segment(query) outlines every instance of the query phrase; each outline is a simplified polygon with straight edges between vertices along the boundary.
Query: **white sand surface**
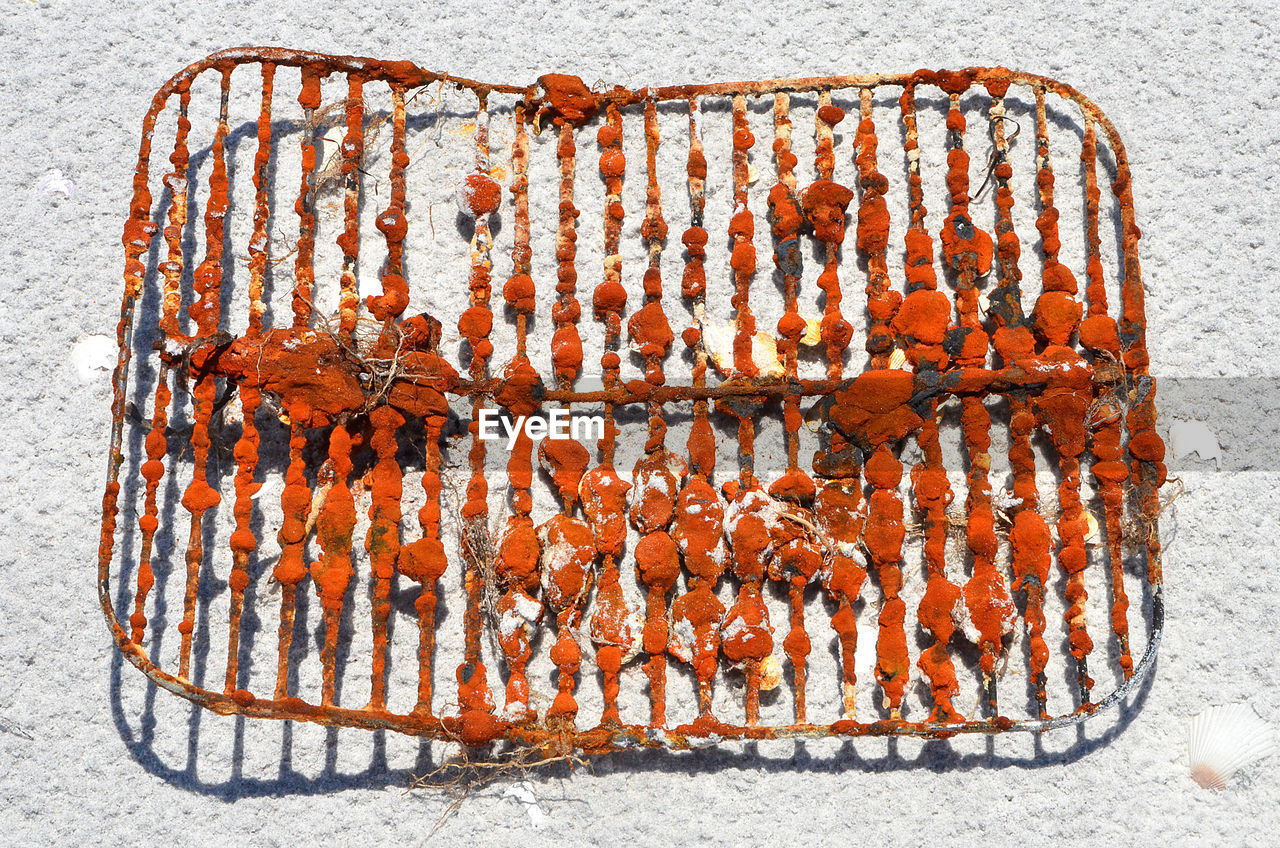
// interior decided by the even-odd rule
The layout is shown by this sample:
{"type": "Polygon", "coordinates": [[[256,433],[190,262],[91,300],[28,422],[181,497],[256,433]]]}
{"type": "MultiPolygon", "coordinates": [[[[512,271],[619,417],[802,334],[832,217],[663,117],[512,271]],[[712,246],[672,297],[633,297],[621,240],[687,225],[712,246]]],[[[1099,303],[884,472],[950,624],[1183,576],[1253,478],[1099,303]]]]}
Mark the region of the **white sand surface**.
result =
{"type": "Polygon", "coordinates": [[[1162,432],[1175,420],[1205,422],[1183,432],[1182,447],[1215,437],[1220,459],[1170,458],[1186,490],[1165,519],[1167,627],[1154,680],[1136,698],[1073,731],[924,743],[915,740],[731,745],[687,755],[633,752],[483,786],[445,818],[429,845],[626,844],[820,845],[1273,844],[1280,822],[1277,759],[1247,768],[1223,794],[1203,792],[1188,779],[1184,737],[1189,717],[1212,704],[1247,701],[1267,720],[1280,723],[1278,519],[1280,335],[1280,18],[1270,3],[1044,3],[786,4],[637,0],[562,3],[224,2],[132,3],[8,0],[0,14],[0,498],[0,845],[418,845],[454,801],[447,793],[407,790],[412,775],[433,768],[447,751],[405,737],[220,718],[148,687],[144,677],[117,657],[98,607],[95,578],[99,514],[110,424],[109,364],[122,287],[121,242],[142,115],[160,83],[185,65],[223,47],[258,44],[391,58],[474,78],[524,84],[551,70],[628,85],[1001,65],[1060,78],[1103,107],[1128,145],[1141,241],[1152,369],[1160,384],[1162,432]]]}

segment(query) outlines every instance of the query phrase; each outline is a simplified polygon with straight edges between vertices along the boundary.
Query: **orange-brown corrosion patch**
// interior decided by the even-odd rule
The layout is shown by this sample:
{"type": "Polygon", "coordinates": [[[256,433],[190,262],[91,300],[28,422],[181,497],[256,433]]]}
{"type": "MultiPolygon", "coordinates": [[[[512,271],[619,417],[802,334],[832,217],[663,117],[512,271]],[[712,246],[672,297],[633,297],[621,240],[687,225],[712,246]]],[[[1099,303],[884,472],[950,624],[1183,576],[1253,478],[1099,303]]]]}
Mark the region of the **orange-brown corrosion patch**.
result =
{"type": "Polygon", "coordinates": [[[805,216],[813,228],[815,237],[821,241],[839,244],[844,239],[846,211],[854,196],[851,189],[829,180],[821,180],[816,182],[803,192],[802,201],[805,216]]]}
{"type": "Polygon", "coordinates": [[[542,99],[535,104],[539,109],[540,114],[548,115],[558,123],[562,121],[571,125],[580,125],[587,122],[599,110],[599,102],[595,94],[590,91],[580,78],[570,75],[553,73],[540,76],[538,81],[544,93],[542,99]]]}
{"type": "Polygon", "coordinates": [[[913,377],[910,373],[898,370],[884,370],[861,374],[832,395],[829,419],[840,431],[860,446],[867,449],[903,438],[918,429],[922,420],[917,412],[908,404],[914,393],[913,377]]]}

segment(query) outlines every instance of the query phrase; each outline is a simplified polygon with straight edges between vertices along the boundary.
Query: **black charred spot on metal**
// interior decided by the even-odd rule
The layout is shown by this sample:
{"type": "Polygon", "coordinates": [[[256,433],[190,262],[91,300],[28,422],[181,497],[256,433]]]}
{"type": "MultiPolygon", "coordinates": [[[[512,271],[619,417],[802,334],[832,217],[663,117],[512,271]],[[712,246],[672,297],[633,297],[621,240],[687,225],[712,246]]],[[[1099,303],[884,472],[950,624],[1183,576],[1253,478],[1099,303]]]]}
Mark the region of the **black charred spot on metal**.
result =
{"type": "Polygon", "coordinates": [[[236,337],[227,331],[220,330],[202,339],[217,346],[221,351],[228,347],[235,341],[236,337]]]}
{"type": "Polygon", "coordinates": [[[1020,305],[1020,294],[1014,286],[1000,286],[990,292],[988,312],[998,318],[1001,323],[1009,327],[1016,327],[1024,325],[1026,321],[1022,313],[1020,305]]]}
{"type": "Polygon", "coordinates": [[[889,353],[895,345],[895,342],[892,334],[886,333],[881,334],[873,334],[869,336],[866,344],[866,348],[868,352],[874,355],[889,353]]]}
{"type": "Polygon", "coordinates": [[[803,264],[799,237],[792,237],[778,243],[776,250],[776,260],[778,268],[785,276],[798,277],[803,274],[803,264]]]}
{"type": "Polygon", "coordinates": [[[1092,681],[1088,674],[1086,658],[1081,657],[1076,660],[1077,668],[1077,682],[1081,704],[1077,711],[1090,713],[1096,708],[1091,702],[1090,692],[1092,681]]]}
{"type": "Polygon", "coordinates": [[[938,392],[952,392],[956,391],[961,380],[962,374],[957,371],[952,371],[943,375],[938,385],[938,392]]]}
{"type": "Polygon", "coordinates": [[[465,684],[469,684],[476,670],[475,664],[469,662],[460,666],[458,670],[458,677],[461,682],[465,684]]]}
{"type": "Polygon", "coordinates": [[[944,351],[951,357],[957,357],[961,354],[966,339],[973,328],[959,327],[949,329],[944,338],[943,345],[944,351]]]}
{"type": "Polygon", "coordinates": [[[760,406],[765,402],[765,398],[760,396],[745,396],[728,395],[714,399],[716,411],[724,413],[736,419],[741,420],[752,418],[758,414],[760,406]]]}
{"type": "Polygon", "coordinates": [[[840,452],[841,459],[854,456],[856,464],[853,468],[860,468],[866,460],[879,447],[879,443],[872,442],[866,430],[845,431],[835,424],[835,429],[839,431],[848,442],[850,446],[848,450],[840,452]]]}
{"type": "Polygon", "coordinates": [[[1006,394],[1010,400],[1018,399],[1026,402],[1034,402],[1033,392],[1024,387],[1022,388],[1011,388],[1006,394]]]}
{"type": "Polygon", "coordinates": [[[972,239],[975,233],[975,229],[970,219],[966,216],[962,214],[956,214],[952,220],[954,230],[958,237],[966,241],[972,239]]]}
{"type": "MultiPolygon", "coordinates": [[[[834,405],[834,393],[823,396],[815,402],[812,408],[814,413],[818,416],[822,430],[826,430],[830,427],[832,406],[834,405]]],[[[851,380],[847,380],[842,383],[837,391],[846,389],[851,380]]]]}
{"type": "Polygon", "coordinates": [[[1026,592],[1033,588],[1043,591],[1045,587],[1043,583],[1035,573],[1025,573],[1014,583],[1012,588],[1016,591],[1026,592]]]}
{"type": "Polygon", "coordinates": [[[1130,403],[1135,406],[1144,403],[1150,395],[1154,388],[1154,380],[1150,377],[1146,375],[1140,375],[1134,382],[1134,386],[1130,403]]]}
{"type": "MultiPolygon", "coordinates": [[[[922,289],[929,289],[933,288],[928,281],[920,280],[912,282],[908,282],[907,291],[908,294],[922,289]]],[[[927,266],[932,264],[932,259],[927,257],[921,257],[916,261],[908,264],[911,267],[927,266]]]]}
{"type": "Polygon", "coordinates": [[[860,470],[870,455],[875,451],[873,447],[865,449],[854,444],[847,453],[853,460],[852,468],[855,470],[860,470]]]}
{"type": "Polygon", "coordinates": [[[852,444],[840,451],[831,450],[829,442],[830,436],[828,431],[822,430],[819,435],[824,447],[815,453],[813,464],[814,470],[819,476],[830,479],[847,479],[857,476],[863,464],[863,452],[852,444]]]}
{"type": "Polygon", "coordinates": [[[831,395],[826,396],[823,400],[829,402],[833,402],[833,395],[838,392],[845,392],[855,384],[857,377],[847,377],[840,381],[832,390],[831,395]]]}
{"type": "Polygon", "coordinates": [[[948,375],[944,375],[936,370],[931,363],[922,366],[915,376],[914,381],[914,392],[907,404],[919,415],[923,418],[928,418],[932,413],[932,404],[934,400],[945,393],[944,382],[948,381],[948,375]]]}
{"type": "Polygon", "coordinates": [[[963,133],[956,131],[948,131],[947,136],[947,145],[949,149],[961,149],[963,146],[963,133]]]}

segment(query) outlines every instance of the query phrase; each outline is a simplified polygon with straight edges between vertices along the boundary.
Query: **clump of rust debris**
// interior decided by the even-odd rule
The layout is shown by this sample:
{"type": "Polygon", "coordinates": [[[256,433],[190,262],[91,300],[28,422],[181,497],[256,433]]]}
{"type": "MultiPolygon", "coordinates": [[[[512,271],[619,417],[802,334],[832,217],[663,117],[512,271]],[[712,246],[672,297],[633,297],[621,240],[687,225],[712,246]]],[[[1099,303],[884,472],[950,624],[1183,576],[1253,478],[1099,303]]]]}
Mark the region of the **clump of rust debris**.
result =
{"type": "Polygon", "coordinates": [[[1128,165],[1116,131],[1091,102],[1060,82],[1001,69],[592,91],[577,78],[550,73],[529,87],[489,85],[427,72],[413,65],[267,49],[225,51],[190,67],[162,87],[147,115],[129,219],[112,451],[98,567],[103,605],[122,652],[161,685],[219,713],[393,730],[480,745],[499,740],[555,751],[694,746],[722,739],[1042,730],[1087,716],[1130,689],[1155,654],[1162,613],[1157,491],[1166,479],[1144,337],[1143,295],[1128,165]],[[472,354],[464,367],[443,354],[441,316],[409,315],[406,124],[414,90],[445,84],[474,97],[474,165],[457,190],[460,212],[470,221],[468,306],[451,320],[472,354]],[[298,104],[312,127],[324,80],[344,82],[337,320],[316,314],[317,148],[304,132],[290,319],[264,324],[272,191],[287,192],[272,173],[275,82],[300,75],[298,104]],[[231,72],[249,66],[261,72],[245,332],[230,336],[223,291],[229,200],[227,153],[231,72]],[[151,143],[161,113],[178,113],[166,189],[187,196],[193,80],[220,75],[222,105],[210,152],[202,261],[184,243],[188,204],[169,203],[162,228],[153,223],[151,143]],[[157,373],[140,472],[136,551],[120,544],[122,442],[136,310],[147,286],[159,291],[157,373]],[[524,415],[603,403],[605,426],[594,453],[578,440],[515,438],[507,464],[508,514],[493,525],[479,413],[493,407],[524,415]],[[148,654],[149,599],[164,559],[155,546],[162,519],[160,484],[179,471],[187,537],[177,669],[164,670],[148,654]],[[385,240],[380,293],[360,299],[357,285],[366,93],[373,87],[390,90],[390,161],[375,223],[385,240]],[[238,661],[250,560],[270,533],[278,543],[279,614],[274,688],[248,692],[238,661]],[[1075,104],[1083,120],[1085,267],[1074,273],[1062,260],[1046,98],[1075,104]],[[219,688],[191,682],[196,602],[209,569],[208,525],[231,507],[226,677],[219,688]],[[1015,231],[1006,99],[1014,89],[1034,121],[1040,296],[1023,305],[1024,242],[1015,231]],[[334,679],[358,562],[369,566],[372,697],[360,708],[340,705],[334,679]],[[584,319],[577,260],[579,131],[590,122],[596,130],[604,260],[584,319]],[[529,195],[531,134],[550,133],[560,179],[553,285],[534,274],[529,195]],[[409,618],[418,629],[416,706],[406,713],[388,709],[389,622],[396,579],[421,586],[409,618]],[[709,99],[731,112],[731,198],[727,233],[706,229],[708,158],[700,127],[709,99]],[[945,103],[947,208],[925,209],[916,98],[923,89],[945,103]],[[1100,500],[1110,627],[1102,659],[1086,619],[1087,593],[1085,474],[1100,500]],[[897,92],[907,206],[902,244],[891,244],[887,165],[872,105],[881,91],[897,92]],[[278,528],[261,527],[258,408],[269,401],[288,432],[278,528]],[[1064,583],[1066,649],[1075,682],[1071,709],[1051,714],[1046,596],[1055,562],[1064,583]],[[310,584],[324,615],[320,691],[294,692],[295,608],[310,584]],[[975,225],[964,99],[986,105],[995,232],[975,225]],[[1113,191],[1122,234],[1118,318],[1111,315],[1100,232],[1099,144],[1114,158],[1113,191]],[[242,409],[230,505],[209,478],[213,420],[233,387],[242,409]],[[944,466],[940,406],[956,400],[964,455],[963,562],[948,545],[954,485],[944,466]],[[444,467],[451,397],[470,405],[470,428],[463,441],[470,477],[457,509],[445,509],[444,467]],[[773,333],[759,327],[750,301],[764,267],[754,248],[757,226],[770,227],[783,313],[773,333]],[[464,654],[446,694],[436,691],[437,600],[456,593],[464,654]],[[813,716],[810,660],[814,637],[833,639],[838,669],[836,715],[813,716]],[[1146,560],[1147,649],[1135,665],[1122,561],[1128,552],[1146,560]],[[996,683],[1016,629],[1025,640],[1028,718],[1008,717],[996,683]],[[639,232],[648,263],[623,273],[624,179],[638,171],[646,182],[639,232]],[[732,338],[719,353],[706,337],[708,277],[725,264],[732,291],[732,338]],[[992,398],[1005,398],[1013,498],[998,506],[991,477],[992,398]],[[787,462],[766,485],[756,461],[760,416],[780,413],[787,462]],[[507,192],[514,214],[510,271],[495,305],[492,220],[507,192]],[[643,456],[629,469],[615,468],[619,410],[638,408],[646,419],[643,456]],[[664,203],[657,172],[661,144],[683,145],[688,203],[664,203]],[[792,153],[792,97],[815,99],[811,171],[792,153]],[[1058,473],[1054,514],[1042,510],[1032,435],[1046,433],[1058,473]],[[857,716],[857,642],[874,638],[874,664],[860,685],[879,687],[880,715],[857,716]],[[649,715],[624,715],[618,699],[631,661],[642,660],[649,715]],[[506,97],[511,156],[500,168],[490,158],[490,102],[506,97]],[[577,696],[588,644],[601,680],[602,714],[582,716],[577,696]],[[129,616],[116,618],[110,568],[127,555],[137,577],[129,616]],[[528,669],[536,648],[549,652],[557,691],[540,712],[528,669]],[[553,328],[550,374],[536,371],[527,336],[545,308],[553,328]],[[602,386],[579,391],[586,333],[600,333],[602,386]],[[661,258],[676,233],[685,253],[678,297],[663,283],[661,258]],[[786,682],[792,704],[786,721],[761,721],[761,695],[786,682]],[[1093,698],[1088,659],[1117,667],[1123,683],[1103,699],[1093,698]],[[736,427],[737,473],[716,468],[716,425],[736,427]],[[808,469],[801,462],[807,403],[816,403],[820,444],[808,469]],[[855,321],[866,321],[867,369],[845,372],[855,321]],[[956,704],[962,674],[978,674],[984,696],[976,715],[956,704]],[[180,402],[189,404],[189,443],[172,452],[166,432],[180,402]],[[756,140],[747,109],[771,97],[773,140],[756,140]],[[687,386],[667,383],[678,330],[692,367],[687,386]],[[745,680],[736,710],[714,709],[728,668],[745,680]],[[766,208],[753,209],[747,188],[771,151],[766,208]],[[926,582],[910,628],[903,582],[923,568],[926,582]],[[927,693],[927,712],[904,714],[914,664],[927,693]],[[688,132],[661,139],[659,108],[683,110],[688,132]],[[826,362],[821,379],[800,376],[802,339],[826,362]],[[838,126],[853,140],[853,168],[838,170],[833,142],[838,126]],[[816,283],[824,310],[817,320],[801,314],[800,290],[816,283]],[[866,279],[841,279],[840,251],[857,251],[866,279]],[[904,555],[910,512],[919,519],[922,561],[904,555]],[[423,459],[410,473],[396,446],[413,433],[423,459]],[[623,135],[643,133],[644,162],[628,163],[623,135]],[[415,521],[401,512],[407,483],[423,490],[415,521]],[[515,356],[493,362],[498,331],[514,335],[515,356]],[[482,636],[495,629],[500,667],[486,667],[482,636]],[[642,379],[622,379],[625,346],[642,362],[642,379]],[[891,279],[888,252],[905,251],[905,280],[891,279]],[[671,694],[678,682],[695,707],[676,717],[671,694]],[[785,598],[789,623],[770,621],[769,596],[785,598]],[[674,410],[688,423],[683,445],[667,436],[674,410]],[[876,625],[859,633],[857,608],[871,603],[876,625]],[[535,504],[553,500],[554,517],[535,524],[535,504]],[[803,254],[820,258],[816,281],[804,277],[803,254]],[[763,334],[777,355],[763,365],[756,346],[763,334]],[[357,451],[373,456],[362,480],[354,472],[357,451]],[[144,257],[158,248],[158,272],[148,275],[144,257]],[[903,464],[904,442],[919,448],[915,464],[903,464]],[[460,550],[443,542],[451,521],[460,550]]]}

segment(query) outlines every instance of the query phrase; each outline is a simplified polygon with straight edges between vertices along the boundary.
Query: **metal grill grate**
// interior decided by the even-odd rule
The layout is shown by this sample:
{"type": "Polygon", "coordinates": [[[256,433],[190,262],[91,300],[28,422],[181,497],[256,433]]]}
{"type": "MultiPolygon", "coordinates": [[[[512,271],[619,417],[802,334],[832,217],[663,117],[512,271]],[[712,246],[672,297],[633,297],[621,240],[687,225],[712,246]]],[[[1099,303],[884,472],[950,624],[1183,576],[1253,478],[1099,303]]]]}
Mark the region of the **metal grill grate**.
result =
{"type": "Polygon", "coordinates": [[[1143,297],[1127,161],[1115,129],[1089,100],[1054,80],[998,69],[594,91],[572,76],[546,75],[531,87],[477,84],[394,62],[243,48],[197,62],[162,87],[146,117],[129,223],[111,454],[99,565],[101,601],[122,652],[159,685],[219,713],[385,729],[479,744],[498,739],[598,751],[634,746],[683,748],[733,738],[1040,730],[1080,720],[1130,690],[1153,659],[1162,617],[1157,491],[1165,476],[1144,339],[1143,297]],[[600,438],[484,440],[480,421],[496,408],[511,420],[599,413],[600,438]],[[172,142],[168,173],[152,174],[152,144],[172,142]],[[436,203],[454,194],[459,212],[453,223],[436,203]],[[1079,168],[1056,180],[1052,155],[1079,168]],[[1130,595],[1142,621],[1131,646],[1130,595]],[[232,77],[258,92],[242,101],[232,77]]]}

